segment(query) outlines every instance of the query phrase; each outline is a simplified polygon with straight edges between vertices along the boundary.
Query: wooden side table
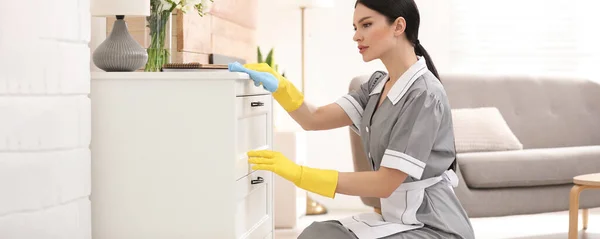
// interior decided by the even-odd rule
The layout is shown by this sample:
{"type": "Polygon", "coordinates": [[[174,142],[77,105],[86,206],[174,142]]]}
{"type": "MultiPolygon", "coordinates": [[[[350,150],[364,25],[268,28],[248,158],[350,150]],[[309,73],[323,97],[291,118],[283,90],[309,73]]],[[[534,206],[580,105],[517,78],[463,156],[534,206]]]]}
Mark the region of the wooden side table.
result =
{"type": "MultiPolygon", "coordinates": [[[[574,185],[570,192],[569,221],[569,239],[574,239],[578,238],[578,222],[579,200],[580,193],[584,190],[589,189],[600,189],[600,173],[596,173],[594,174],[589,174],[577,176],[573,178],[574,185]]],[[[582,217],[583,221],[583,230],[587,230],[588,220],[588,209],[583,209],[582,217]]]]}

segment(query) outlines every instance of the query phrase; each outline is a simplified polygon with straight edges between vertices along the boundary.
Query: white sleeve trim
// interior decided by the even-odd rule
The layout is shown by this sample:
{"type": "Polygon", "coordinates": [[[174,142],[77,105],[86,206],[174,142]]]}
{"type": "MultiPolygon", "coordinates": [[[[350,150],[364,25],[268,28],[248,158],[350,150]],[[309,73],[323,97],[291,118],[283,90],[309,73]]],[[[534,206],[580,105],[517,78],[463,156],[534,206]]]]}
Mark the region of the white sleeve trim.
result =
{"type": "Polygon", "coordinates": [[[345,95],[336,101],[337,104],[340,105],[350,118],[355,126],[356,126],[358,130],[360,127],[360,122],[362,118],[363,112],[364,109],[361,106],[358,101],[356,101],[353,97],[349,95],[345,95]]]}
{"type": "Polygon", "coordinates": [[[351,130],[357,134],[361,135],[360,134],[360,132],[358,128],[353,124],[349,126],[351,130]]]}
{"type": "Polygon", "coordinates": [[[420,180],[426,164],[422,161],[418,160],[411,156],[394,150],[386,149],[380,166],[384,166],[384,167],[396,169],[402,171],[415,178],[420,180]]]}

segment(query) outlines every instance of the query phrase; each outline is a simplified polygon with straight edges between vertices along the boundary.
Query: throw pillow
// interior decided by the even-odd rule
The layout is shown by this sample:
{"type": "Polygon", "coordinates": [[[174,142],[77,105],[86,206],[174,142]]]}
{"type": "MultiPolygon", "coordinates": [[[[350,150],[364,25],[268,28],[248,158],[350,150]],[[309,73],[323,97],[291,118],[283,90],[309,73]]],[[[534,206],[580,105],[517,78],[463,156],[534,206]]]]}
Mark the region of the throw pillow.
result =
{"type": "Polygon", "coordinates": [[[495,151],[518,150],[523,149],[523,145],[513,133],[497,108],[493,107],[483,107],[479,108],[472,108],[452,109],[452,116],[454,129],[456,148],[457,153],[495,151]]]}

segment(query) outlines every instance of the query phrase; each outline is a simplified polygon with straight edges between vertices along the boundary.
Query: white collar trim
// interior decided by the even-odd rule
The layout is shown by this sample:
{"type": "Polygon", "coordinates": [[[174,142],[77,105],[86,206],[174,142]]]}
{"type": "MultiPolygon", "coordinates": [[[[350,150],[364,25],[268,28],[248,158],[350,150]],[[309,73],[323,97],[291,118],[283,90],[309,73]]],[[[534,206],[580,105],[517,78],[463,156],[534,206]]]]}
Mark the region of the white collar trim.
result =
{"type": "MultiPolygon", "coordinates": [[[[387,97],[392,103],[394,105],[398,102],[407,91],[414,82],[427,71],[427,68],[425,58],[421,56],[418,56],[418,61],[410,67],[407,71],[403,73],[400,77],[394,84],[388,93],[387,97]]],[[[376,94],[380,94],[385,84],[389,78],[389,73],[385,78],[380,81],[370,94],[371,95],[376,94]]]]}

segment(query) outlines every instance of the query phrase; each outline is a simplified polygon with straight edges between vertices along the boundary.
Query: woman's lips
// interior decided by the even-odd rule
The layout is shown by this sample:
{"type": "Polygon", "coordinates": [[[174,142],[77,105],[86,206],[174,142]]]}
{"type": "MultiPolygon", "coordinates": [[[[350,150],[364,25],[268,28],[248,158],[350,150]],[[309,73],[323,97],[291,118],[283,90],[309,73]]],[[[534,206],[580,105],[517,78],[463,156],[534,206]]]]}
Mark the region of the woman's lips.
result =
{"type": "Polygon", "coordinates": [[[358,46],[359,51],[361,54],[367,50],[369,48],[366,46],[358,46]]]}

